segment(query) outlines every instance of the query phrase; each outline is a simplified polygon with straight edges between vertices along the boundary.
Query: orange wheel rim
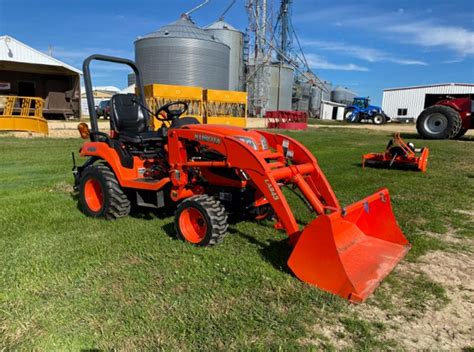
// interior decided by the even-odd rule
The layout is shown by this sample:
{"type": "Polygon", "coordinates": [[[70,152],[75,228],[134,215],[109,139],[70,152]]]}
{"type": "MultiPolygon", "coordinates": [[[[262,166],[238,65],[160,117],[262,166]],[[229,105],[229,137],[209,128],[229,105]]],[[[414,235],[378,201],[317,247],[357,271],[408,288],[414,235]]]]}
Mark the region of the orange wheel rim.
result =
{"type": "Polygon", "coordinates": [[[198,210],[194,208],[185,208],[181,213],[179,220],[179,226],[182,234],[186,240],[192,243],[199,243],[204,239],[207,232],[207,227],[206,220],[203,214],[198,210]]]}
{"type": "Polygon", "coordinates": [[[103,204],[103,195],[102,188],[100,184],[97,180],[93,179],[88,179],[85,184],[84,189],[85,200],[87,205],[91,211],[98,212],[102,208],[103,204]]]}

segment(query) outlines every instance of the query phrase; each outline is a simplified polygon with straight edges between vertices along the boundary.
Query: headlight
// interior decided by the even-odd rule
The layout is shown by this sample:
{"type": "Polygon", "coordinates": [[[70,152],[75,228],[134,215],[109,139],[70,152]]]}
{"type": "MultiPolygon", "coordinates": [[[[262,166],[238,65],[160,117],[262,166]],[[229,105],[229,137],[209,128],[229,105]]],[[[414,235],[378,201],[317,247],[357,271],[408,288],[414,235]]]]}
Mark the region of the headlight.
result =
{"type": "Polygon", "coordinates": [[[263,151],[267,150],[269,149],[268,142],[264,136],[261,136],[261,146],[263,151]]]}
{"type": "Polygon", "coordinates": [[[252,147],[255,151],[258,151],[258,147],[254,140],[252,138],[240,136],[238,136],[234,138],[236,138],[241,141],[247,144],[252,147]]]}

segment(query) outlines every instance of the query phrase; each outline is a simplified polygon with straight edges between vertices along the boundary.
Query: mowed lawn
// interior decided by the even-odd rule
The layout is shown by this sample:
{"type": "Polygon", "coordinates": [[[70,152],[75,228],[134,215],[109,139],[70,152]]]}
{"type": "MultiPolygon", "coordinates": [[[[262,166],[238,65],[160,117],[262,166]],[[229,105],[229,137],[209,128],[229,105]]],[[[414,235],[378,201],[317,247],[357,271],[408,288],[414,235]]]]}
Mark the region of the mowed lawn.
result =
{"type": "MultiPolygon", "coordinates": [[[[145,211],[117,221],[106,221],[87,218],[80,212],[72,189],[71,152],[78,152],[82,139],[19,139],[0,136],[0,350],[66,350],[99,349],[138,350],[162,348],[166,350],[191,350],[339,348],[338,338],[350,341],[346,348],[367,349],[404,348],[403,341],[392,337],[390,324],[382,319],[369,319],[363,312],[375,307],[396,317],[401,310],[412,312],[412,319],[422,319],[424,312],[443,308],[450,301],[445,288],[424,274],[395,270],[365,304],[355,310],[345,301],[299,281],[287,270],[286,261],[290,252],[284,233],[274,230],[271,223],[244,222],[231,225],[224,243],[211,248],[196,248],[173,239],[173,217],[159,212],[145,211]]],[[[423,141],[412,135],[406,137],[419,146],[429,146],[431,150],[427,173],[379,169],[361,169],[361,155],[366,152],[383,150],[390,136],[383,132],[334,128],[320,128],[302,132],[287,133],[305,144],[316,156],[342,204],[352,203],[386,186],[390,190],[394,212],[402,229],[414,246],[402,265],[414,263],[431,251],[445,251],[449,253],[472,254],[474,194],[474,140],[470,137],[457,141],[423,141]]],[[[312,217],[296,197],[289,197],[300,222],[306,222],[312,217]]]]}

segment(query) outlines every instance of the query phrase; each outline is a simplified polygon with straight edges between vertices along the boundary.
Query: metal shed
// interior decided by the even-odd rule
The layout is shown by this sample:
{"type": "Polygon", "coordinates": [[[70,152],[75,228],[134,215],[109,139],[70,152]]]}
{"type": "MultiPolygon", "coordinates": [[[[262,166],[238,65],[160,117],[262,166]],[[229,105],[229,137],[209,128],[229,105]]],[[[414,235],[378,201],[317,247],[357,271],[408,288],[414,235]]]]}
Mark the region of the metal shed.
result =
{"type": "Polygon", "coordinates": [[[344,113],[346,105],[345,104],[341,104],[330,101],[322,100],[321,109],[321,113],[320,118],[323,120],[337,120],[341,121],[344,120],[344,113]]]}
{"type": "Polygon", "coordinates": [[[438,101],[447,97],[465,97],[469,96],[474,97],[474,84],[460,83],[446,83],[442,84],[438,84],[385,89],[383,93],[383,97],[382,108],[386,114],[395,120],[406,119],[416,120],[420,114],[425,108],[430,106],[438,101]]]}
{"type": "Polygon", "coordinates": [[[80,117],[80,77],[81,71],[31,47],[9,36],[0,36],[0,95],[7,96],[19,96],[38,97],[44,99],[45,103],[43,113],[45,117],[62,118],[80,117]]]}

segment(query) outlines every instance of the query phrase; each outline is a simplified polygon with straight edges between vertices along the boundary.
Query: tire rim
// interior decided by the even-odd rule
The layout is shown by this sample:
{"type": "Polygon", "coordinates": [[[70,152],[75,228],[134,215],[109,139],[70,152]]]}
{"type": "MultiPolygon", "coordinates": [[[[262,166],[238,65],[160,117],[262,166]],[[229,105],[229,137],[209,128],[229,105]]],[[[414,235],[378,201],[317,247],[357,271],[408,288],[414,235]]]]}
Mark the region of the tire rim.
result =
{"type": "Polygon", "coordinates": [[[444,114],[438,113],[433,113],[429,115],[428,116],[424,122],[424,126],[425,130],[432,134],[437,134],[441,133],[447,128],[448,124],[448,120],[444,114]]]}
{"type": "Polygon", "coordinates": [[[207,232],[207,225],[206,220],[203,214],[198,210],[194,208],[185,208],[181,213],[179,220],[179,226],[182,234],[186,240],[192,243],[198,243],[202,241],[205,237],[207,232]]]}
{"type": "Polygon", "coordinates": [[[86,203],[90,210],[94,212],[98,212],[102,208],[103,204],[103,195],[102,188],[98,180],[92,179],[88,179],[85,184],[84,189],[84,194],[86,203]]]}
{"type": "Polygon", "coordinates": [[[383,121],[382,116],[378,115],[374,118],[374,123],[377,124],[381,124],[383,121]]]}
{"type": "Polygon", "coordinates": [[[346,120],[350,120],[352,116],[354,113],[353,111],[349,111],[345,113],[345,118],[346,120]]]}

